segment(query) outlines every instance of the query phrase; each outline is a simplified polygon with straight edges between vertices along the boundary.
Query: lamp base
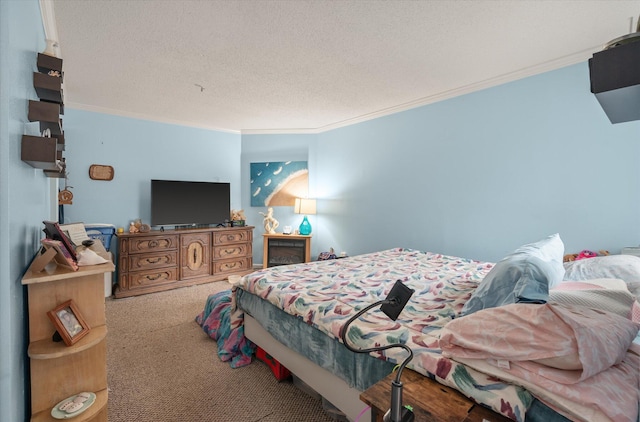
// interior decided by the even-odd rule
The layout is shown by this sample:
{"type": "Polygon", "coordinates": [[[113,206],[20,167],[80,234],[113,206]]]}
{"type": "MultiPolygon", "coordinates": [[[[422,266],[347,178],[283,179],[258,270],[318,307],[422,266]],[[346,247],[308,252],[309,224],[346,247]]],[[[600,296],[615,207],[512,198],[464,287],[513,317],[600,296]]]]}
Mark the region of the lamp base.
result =
{"type": "Polygon", "coordinates": [[[403,407],[401,413],[401,419],[398,421],[393,421],[391,417],[391,409],[388,410],[383,417],[383,422],[412,422],[415,420],[415,416],[413,412],[409,409],[405,407],[403,407]]]}
{"type": "Polygon", "coordinates": [[[305,215],[302,222],[299,227],[299,233],[302,235],[307,235],[311,234],[312,229],[306,215],[305,215]]]}

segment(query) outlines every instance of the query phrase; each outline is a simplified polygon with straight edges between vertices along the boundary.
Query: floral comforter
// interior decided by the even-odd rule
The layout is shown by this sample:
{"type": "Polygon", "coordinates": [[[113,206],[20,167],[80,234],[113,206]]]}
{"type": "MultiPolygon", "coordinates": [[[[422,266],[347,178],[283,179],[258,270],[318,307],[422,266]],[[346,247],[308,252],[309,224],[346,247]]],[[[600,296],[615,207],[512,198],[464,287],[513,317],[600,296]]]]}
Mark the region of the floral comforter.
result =
{"type": "MultiPolygon", "coordinates": [[[[458,316],[463,306],[479,283],[490,270],[494,264],[428,252],[397,248],[349,258],[315,262],[308,264],[275,267],[255,272],[242,278],[237,286],[260,297],[288,313],[299,317],[304,321],[334,338],[339,338],[340,329],[350,317],[369,304],[385,298],[397,279],[416,291],[396,322],[391,320],[377,308],[368,312],[350,326],[348,336],[350,344],[355,347],[366,348],[393,343],[404,343],[413,350],[414,357],[407,367],[456,389],[476,401],[514,420],[522,421],[533,398],[525,389],[498,380],[443,356],[438,344],[441,331],[446,324],[458,316]]],[[[406,352],[400,348],[393,348],[382,352],[375,352],[376,357],[395,363],[405,360],[406,352]]]]}

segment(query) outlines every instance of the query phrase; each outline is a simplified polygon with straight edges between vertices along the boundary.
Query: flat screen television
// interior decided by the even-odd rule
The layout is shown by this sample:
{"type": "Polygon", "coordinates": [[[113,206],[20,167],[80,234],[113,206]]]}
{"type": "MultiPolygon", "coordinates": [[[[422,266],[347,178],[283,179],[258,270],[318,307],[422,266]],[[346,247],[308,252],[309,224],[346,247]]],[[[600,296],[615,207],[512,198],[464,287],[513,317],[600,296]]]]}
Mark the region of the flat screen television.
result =
{"type": "Polygon", "coordinates": [[[206,226],[223,224],[230,218],[230,183],[219,182],[173,181],[152,179],[151,184],[151,226],[206,226]]]}

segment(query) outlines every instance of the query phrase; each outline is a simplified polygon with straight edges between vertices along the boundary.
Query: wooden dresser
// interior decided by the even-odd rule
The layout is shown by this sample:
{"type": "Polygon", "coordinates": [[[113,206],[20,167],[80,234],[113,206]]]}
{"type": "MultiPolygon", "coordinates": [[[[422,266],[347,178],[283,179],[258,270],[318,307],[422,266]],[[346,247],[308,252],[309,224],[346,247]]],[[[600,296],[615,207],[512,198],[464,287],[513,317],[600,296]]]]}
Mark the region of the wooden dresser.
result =
{"type": "Polygon", "coordinates": [[[230,275],[243,275],[253,270],[252,248],[253,234],[253,226],[245,227],[215,228],[205,228],[159,231],[153,231],[146,233],[118,233],[118,273],[115,297],[119,298],[173,289],[180,287],[226,279],[230,275]]]}

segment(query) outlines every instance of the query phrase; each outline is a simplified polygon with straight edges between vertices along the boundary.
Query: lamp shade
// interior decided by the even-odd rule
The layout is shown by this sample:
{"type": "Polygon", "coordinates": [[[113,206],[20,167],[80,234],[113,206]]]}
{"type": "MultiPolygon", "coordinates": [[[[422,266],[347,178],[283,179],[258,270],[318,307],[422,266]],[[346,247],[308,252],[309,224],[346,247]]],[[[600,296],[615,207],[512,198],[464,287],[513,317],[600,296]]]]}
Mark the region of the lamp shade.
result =
{"type": "Polygon", "coordinates": [[[300,198],[296,198],[294,206],[294,213],[298,214],[311,215],[316,215],[316,200],[314,199],[300,198]]]}

